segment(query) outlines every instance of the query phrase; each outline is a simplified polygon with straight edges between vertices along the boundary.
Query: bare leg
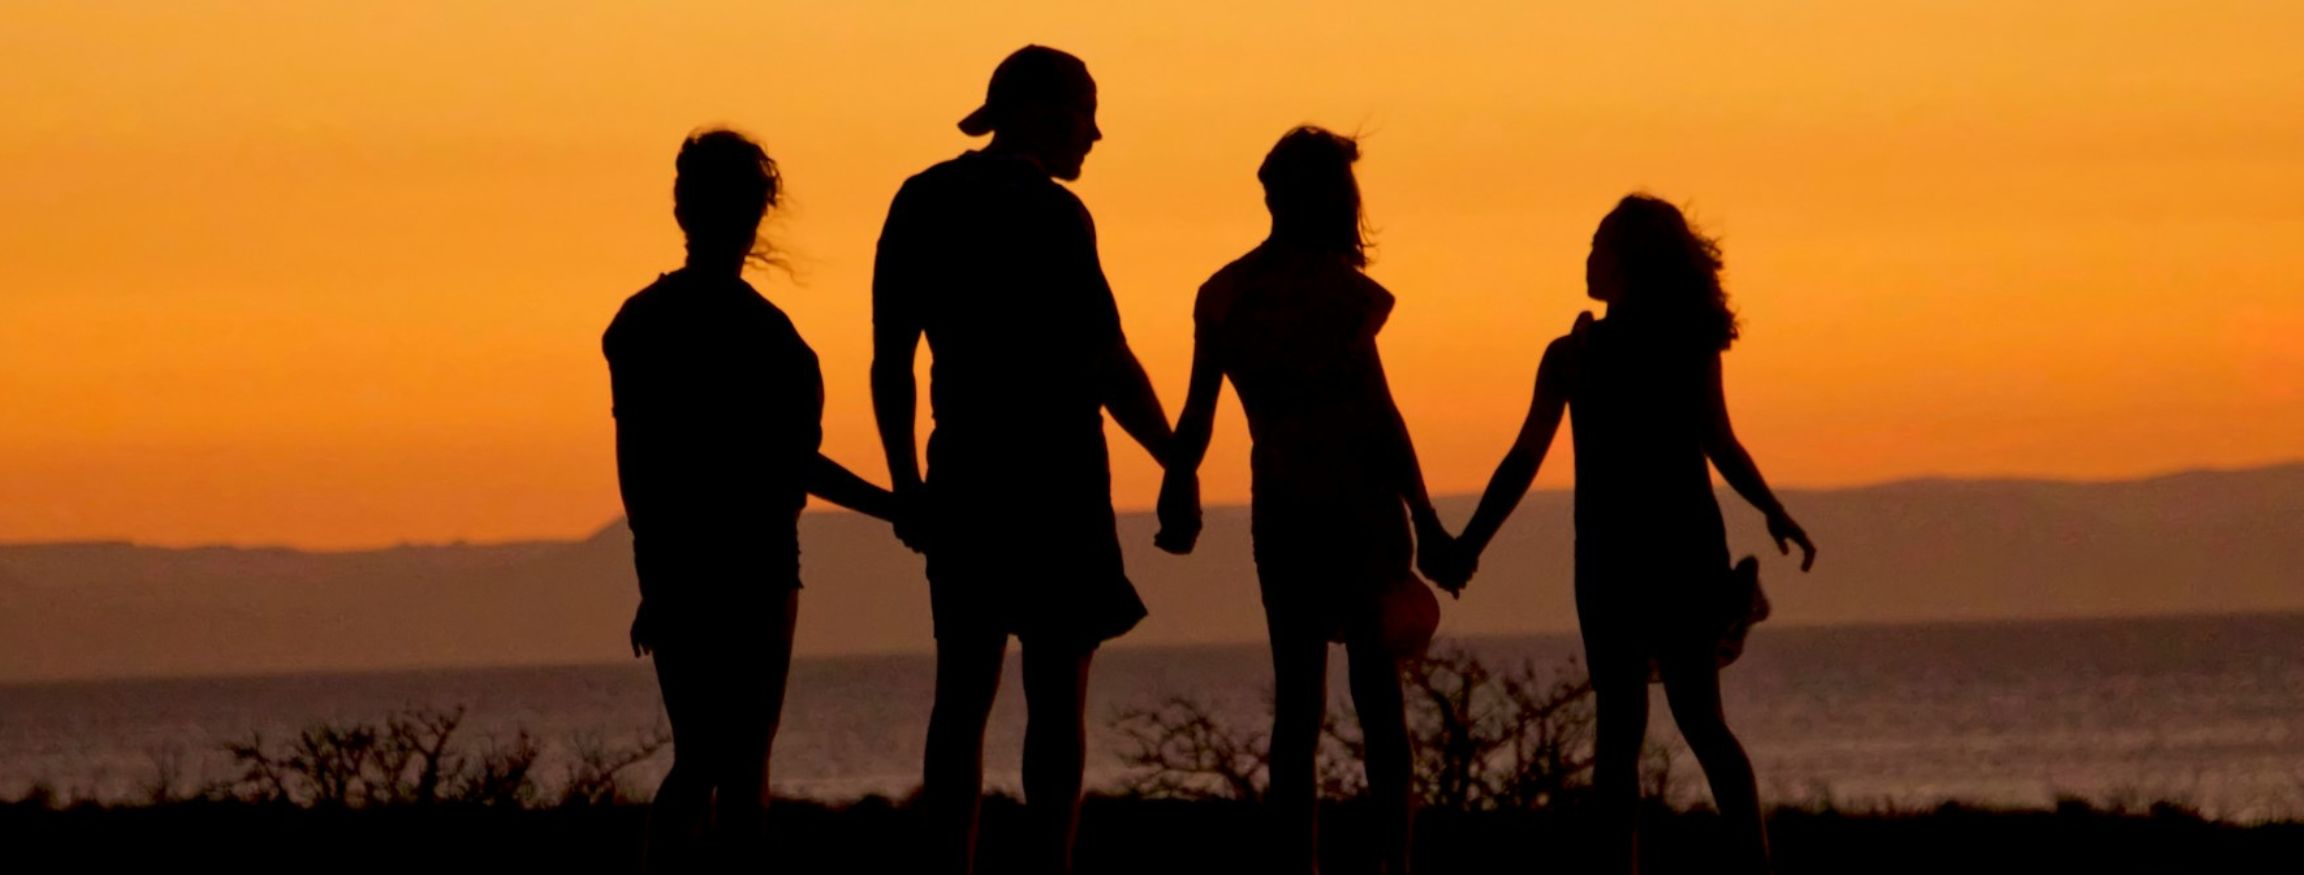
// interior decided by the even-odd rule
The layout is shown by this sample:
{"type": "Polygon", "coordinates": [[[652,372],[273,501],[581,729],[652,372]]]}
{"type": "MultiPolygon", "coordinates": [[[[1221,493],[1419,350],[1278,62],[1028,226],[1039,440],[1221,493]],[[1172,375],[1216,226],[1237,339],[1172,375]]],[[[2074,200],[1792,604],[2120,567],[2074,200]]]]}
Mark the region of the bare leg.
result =
{"type": "Polygon", "coordinates": [[[1316,756],[1325,712],[1327,641],[1319,636],[1285,630],[1276,624],[1271,626],[1271,646],[1274,671],[1274,721],[1271,735],[1268,786],[1265,803],[1273,821],[1274,855],[1269,872],[1305,875],[1318,872],[1316,756]]]}
{"type": "Polygon", "coordinates": [[[1399,659],[1372,641],[1348,645],[1350,686],[1366,743],[1366,769],[1378,830],[1379,872],[1400,875],[1409,871],[1410,839],[1412,828],[1411,749],[1406,727],[1399,659]]]}
{"type": "Polygon", "coordinates": [[[1087,683],[1094,650],[1065,645],[1026,642],[1023,646],[1023,677],[1028,712],[1022,772],[1028,819],[1033,825],[1032,871],[1063,875],[1070,872],[1079,813],[1085,758],[1085,718],[1087,683]]]}
{"type": "Polygon", "coordinates": [[[1721,870],[1739,875],[1761,875],[1770,871],[1767,831],[1757,795],[1755,774],[1745,751],[1727,725],[1721,700],[1717,664],[1709,652],[1677,654],[1662,664],[1662,675],[1671,712],[1682,734],[1701,765],[1731,842],[1728,864],[1721,870]]]}
{"type": "Polygon", "coordinates": [[[1587,658],[1594,688],[1596,711],[1595,763],[1593,781],[1602,824],[1595,835],[1601,850],[1595,858],[1601,872],[1628,875],[1638,872],[1639,764],[1645,736],[1649,702],[1645,659],[1635,653],[1608,653],[1593,644],[1587,631],[1587,658]]]}
{"type": "Polygon", "coordinates": [[[713,697],[708,674],[714,667],[692,661],[698,656],[683,642],[672,642],[670,648],[660,646],[652,656],[673,737],[673,763],[653,797],[647,820],[643,867],[650,872],[681,872],[700,867],[703,842],[710,823],[713,793],[713,764],[718,755],[719,735],[712,711],[713,697]]]}
{"type": "Polygon", "coordinates": [[[962,874],[972,872],[983,769],[982,752],[986,723],[998,690],[1006,646],[1006,635],[988,635],[953,641],[938,639],[936,691],[926,746],[921,805],[927,821],[929,871],[962,874]]]}
{"type": "Polygon", "coordinates": [[[730,688],[747,692],[753,700],[721,704],[733,724],[727,736],[728,749],[717,776],[716,827],[726,846],[726,857],[734,867],[757,871],[768,868],[771,861],[767,846],[767,810],[770,799],[770,759],[788,681],[798,596],[797,588],[784,601],[779,615],[766,618],[756,643],[760,660],[756,665],[730,666],[725,670],[743,673],[730,688]]]}

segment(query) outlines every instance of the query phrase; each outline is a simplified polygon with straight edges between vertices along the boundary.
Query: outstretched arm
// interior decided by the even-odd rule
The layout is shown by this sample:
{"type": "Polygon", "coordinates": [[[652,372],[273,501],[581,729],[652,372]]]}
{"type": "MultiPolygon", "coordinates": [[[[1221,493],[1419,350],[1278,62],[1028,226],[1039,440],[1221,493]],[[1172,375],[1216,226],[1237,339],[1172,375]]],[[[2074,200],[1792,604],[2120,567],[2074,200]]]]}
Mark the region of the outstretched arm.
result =
{"type": "Polygon", "coordinates": [[[1223,372],[1205,344],[1196,341],[1187,398],[1175,427],[1158,504],[1160,529],[1155,538],[1156,547],[1178,554],[1190,553],[1201,530],[1201,511],[1197,473],[1211,439],[1214,418],[1222,389],[1223,372]]]}
{"type": "MultiPolygon", "coordinates": [[[[1514,443],[1493,474],[1474,515],[1458,539],[1459,564],[1451,584],[1460,589],[1476,567],[1478,558],[1529,490],[1555,438],[1567,406],[1569,378],[1576,363],[1578,338],[1573,335],[1552,342],[1540,363],[1531,405],[1514,443]]],[[[1588,314],[1579,320],[1579,331],[1589,318],[1588,314]]]]}
{"type": "Polygon", "coordinates": [[[1202,462],[1212,437],[1213,423],[1222,389],[1223,371],[1204,343],[1195,342],[1187,397],[1175,427],[1167,467],[1170,475],[1195,473],[1202,462]]]}
{"type": "Polygon", "coordinates": [[[822,453],[818,453],[808,464],[806,475],[806,489],[810,493],[840,506],[884,520],[893,522],[899,518],[898,501],[893,493],[865,480],[822,453]]]}
{"type": "Polygon", "coordinates": [[[1816,550],[1804,531],[1791,517],[1766,483],[1755,462],[1735,434],[1725,404],[1722,370],[1719,357],[1715,355],[1709,358],[1706,393],[1705,451],[1722,477],[1741,496],[1764,514],[1770,536],[1775,540],[1781,553],[1788,555],[1792,544],[1797,544],[1803,551],[1801,569],[1805,572],[1813,566],[1816,550]]]}

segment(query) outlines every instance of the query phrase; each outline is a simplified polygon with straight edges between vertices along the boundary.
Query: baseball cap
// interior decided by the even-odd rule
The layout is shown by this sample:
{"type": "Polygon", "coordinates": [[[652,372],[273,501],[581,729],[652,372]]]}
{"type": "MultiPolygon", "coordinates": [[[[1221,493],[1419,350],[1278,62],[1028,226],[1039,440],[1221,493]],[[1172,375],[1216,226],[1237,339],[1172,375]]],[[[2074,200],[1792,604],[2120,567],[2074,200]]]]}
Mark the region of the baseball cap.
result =
{"type": "Polygon", "coordinates": [[[1069,53],[1045,46],[1027,45],[1006,57],[993,71],[984,103],[959,122],[958,127],[971,137],[991,133],[1004,113],[1016,108],[1031,106],[1080,106],[1090,103],[1095,93],[1095,85],[1082,61],[1069,53]]]}

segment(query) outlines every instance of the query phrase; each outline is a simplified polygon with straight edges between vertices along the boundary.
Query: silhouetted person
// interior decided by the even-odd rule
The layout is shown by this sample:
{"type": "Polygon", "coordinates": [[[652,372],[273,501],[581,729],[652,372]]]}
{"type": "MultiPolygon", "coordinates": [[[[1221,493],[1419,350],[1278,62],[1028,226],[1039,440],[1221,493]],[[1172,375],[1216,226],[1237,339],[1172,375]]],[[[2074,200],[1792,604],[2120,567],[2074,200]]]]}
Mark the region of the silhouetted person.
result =
{"type": "Polygon", "coordinates": [[[746,261],[767,255],[757,232],[765,211],[776,203],[780,181],[776,165],[757,144],[730,130],[712,130],[689,137],[678,155],[673,212],[686,237],[687,263],[626,300],[602,341],[611,371],[619,476],[642,597],[630,634],[635,655],[652,654],[674,738],[674,764],[655,796],[649,827],[649,868],[660,871],[703,868],[708,838],[732,868],[762,866],[771,747],[784,697],[800,583],[797,522],[808,493],[886,519],[897,511],[893,495],[858,478],[819,452],[822,385],[817,359],[786,316],[740,277],[746,261]]]}
{"type": "Polygon", "coordinates": [[[1637,872],[1638,763],[1646,727],[1651,669],[1661,678],[1675,722],[1702,766],[1733,844],[1719,872],[1755,873],[1769,870],[1765,827],[1749,759],[1725,722],[1719,687],[1720,641],[1740,617],[1723,613],[1721,592],[1733,589],[1724,530],[1707,463],[1763,514],[1781,552],[1799,544],[1804,572],[1813,563],[1815,547],[1774,496],[1731,428],[1723,393],[1720,356],[1738,336],[1738,324],[1719,280],[1720,252],[1669,203],[1637,193],[1622,200],[1596,230],[1586,268],[1589,297],[1609,305],[1606,319],[1581,315],[1572,333],[1551,342],[1540,363],[1533,403],[1516,442],[1493,476],[1475,515],[1457,542],[1456,564],[1442,585],[1461,586],[1491,538],[1528,489],[1566,411],[1571,410],[1575,458],[1575,592],[1597,709],[1595,785],[1608,827],[1601,837],[1610,872],[1637,872]]]}
{"type": "Polygon", "coordinates": [[[988,147],[945,161],[907,180],[891,205],[875,261],[873,386],[878,422],[896,492],[911,506],[923,507],[922,524],[900,530],[908,542],[926,553],[938,658],[936,693],[927,746],[922,797],[940,871],[967,872],[972,864],[985,728],[1011,634],[1021,642],[1028,719],[1023,768],[1035,870],[1069,871],[1084,762],[1084,699],[1091,657],[1099,644],[1132,628],[1146,612],[1124,572],[1111,506],[1103,410],[1158,459],[1171,435],[1159,402],[1124,337],[1086,208],[1056,179],[1075,180],[1098,131],[1095,86],[1080,60],[1054,49],[1029,45],[1006,58],[994,72],[985,104],[959,124],[970,135],[994,134],[988,147]],[[923,334],[932,350],[931,405],[935,421],[924,485],[916,452],[914,359],[923,334]]]}
{"type": "Polygon", "coordinates": [[[1188,553],[1200,526],[1196,470],[1207,447],[1224,378],[1236,386],[1252,435],[1254,553],[1269,630],[1276,686],[1267,803],[1274,817],[1277,860],[1257,871],[1317,872],[1315,756],[1325,713],[1327,644],[1341,641],[1349,656],[1350,689],[1364,734],[1370,794],[1377,809],[1381,871],[1405,872],[1410,821],[1410,750],[1404,718],[1398,653],[1385,630],[1384,595],[1389,587],[1424,587],[1413,573],[1411,523],[1427,550],[1447,542],[1430,503],[1406,428],[1389,390],[1375,340],[1395,305],[1393,296],[1366,275],[1361,201],[1352,166],[1359,154],[1354,140],[1308,126],[1283,135],[1257,171],[1273,221],[1267,240],[1208,279],[1198,293],[1193,371],[1160,501],[1161,547],[1188,553]]]}

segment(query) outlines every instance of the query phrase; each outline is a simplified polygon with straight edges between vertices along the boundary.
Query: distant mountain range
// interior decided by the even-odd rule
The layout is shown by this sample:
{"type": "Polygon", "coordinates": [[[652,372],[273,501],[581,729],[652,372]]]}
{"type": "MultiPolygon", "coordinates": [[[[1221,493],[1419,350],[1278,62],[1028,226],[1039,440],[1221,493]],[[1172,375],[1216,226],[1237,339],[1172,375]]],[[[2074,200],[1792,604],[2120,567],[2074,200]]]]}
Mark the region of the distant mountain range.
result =
{"type": "MultiPolygon", "coordinates": [[[[0,681],[608,661],[629,657],[624,634],[636,598],[625,528],[619,520],[586,540],[410,546],[345,553],[223,547],[159,548],[122,542],[0,545],[0,681]]],[[[1815,573],[1803,576],[1766,543],[1756,514],[1728,492],[1721,495],[1736,553],[1760,553],[1778,624],[1830,624],[2265,612],[2304,610],[2304,463],[2248,470],[2191,472],[2134,481],[2078,483],[2013,480],[1914,480],[1868,487],[1783,493],[1822,549],[1815,573]]],[[[881,523],[848,513],[811,513],[803,521],[805,579],[799,647],[804,654],[923,651],[932,645],[920,559],[899,546],[881,523]]],[[[1211,507],[1198,553],[1173,557],[1150,548],[1154,521],[1144,513],[1123,514],[1120,525],[1130,570],[1153,615],[1116,646],[1256,641],[1264,632],[1250,557],[1245,507],[1211,507]]],[[[1444,603],[1444,635],[1572,631],[1570,495],[1555,491],[1531,494],[1483,561],[1483,572],[1462,600],[1444,603]]],[[[1442,515],[1460,525],[1475,499],[1443,499],[1442,515]]]]}

